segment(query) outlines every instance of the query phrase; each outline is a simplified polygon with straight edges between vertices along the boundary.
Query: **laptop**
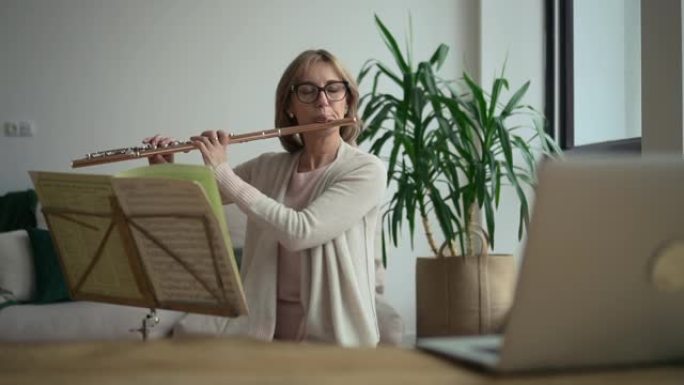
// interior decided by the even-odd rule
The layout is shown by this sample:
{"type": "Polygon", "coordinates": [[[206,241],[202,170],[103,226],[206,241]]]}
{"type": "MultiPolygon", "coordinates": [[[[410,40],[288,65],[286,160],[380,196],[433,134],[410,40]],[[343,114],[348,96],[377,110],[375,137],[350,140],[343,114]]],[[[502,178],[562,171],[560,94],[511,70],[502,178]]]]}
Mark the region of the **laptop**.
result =
{"type": "Polygon", "coordinates": [[[497,372],[514,372],[678,362],[684,362],[684,160],[677,158],[618,157],[612,158],[569,159],[564,161],[547,161],[540,167],[533,211],[514,300],[503,335],[419,338],[415,344],[421,349],[497,372]]]}

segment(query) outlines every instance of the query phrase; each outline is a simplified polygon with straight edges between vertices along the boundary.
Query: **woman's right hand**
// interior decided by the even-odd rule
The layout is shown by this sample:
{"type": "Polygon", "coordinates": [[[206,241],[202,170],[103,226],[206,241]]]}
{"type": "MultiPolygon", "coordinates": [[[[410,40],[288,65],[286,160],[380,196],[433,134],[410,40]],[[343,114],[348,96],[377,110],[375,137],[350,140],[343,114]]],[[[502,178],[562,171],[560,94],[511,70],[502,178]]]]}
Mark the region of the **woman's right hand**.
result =
{"type": "MultiPolygon", "coordinates": [[[[153,148],[166,147],[173,143],[174,139],[167,137],[162,136],[157,134],[157,135],[143,139],[142,143],[150,146],[153,148]]],[[[164,154],[165,155],[158,154],[148,157],[148,161],[150,165],[156,164],[169,163],[174,163],[174,153],[164,154]]]]}

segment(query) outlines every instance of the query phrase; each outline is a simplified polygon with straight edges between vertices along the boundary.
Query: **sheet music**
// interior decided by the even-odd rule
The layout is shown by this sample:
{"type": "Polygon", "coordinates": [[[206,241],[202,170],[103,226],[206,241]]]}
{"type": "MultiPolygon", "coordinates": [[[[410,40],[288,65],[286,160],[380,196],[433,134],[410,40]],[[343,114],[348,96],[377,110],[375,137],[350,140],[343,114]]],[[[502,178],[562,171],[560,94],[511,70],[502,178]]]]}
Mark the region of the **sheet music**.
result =
{"type": "MultiPolygon", "coordinates": [[[[66,278],[71,289],[78,283],[95,256],[98,248],[111,222],[111,199],[113,192],[110,185],[111,177],[102,175],[92,175],[65,173],[30,172],[38,196],[41,203],[58,252],[62,257],[66,278]],[[55,214],[52,210],[65,211],[61,214],[55,214]]],[[[106,243],[99,261],[94,267],[88,278],[81,287],[82,294],[99,296],[118,297],[124,300],[143,300],[144,297],[139,288],[134,274],[130,266],[127,253],[122,244],[118,230],[113,229],[106,243]]]]}
{"type": "Polygon", "coordinates": [[[122,209],[129,220],[141,260],[158,300],[163,302],[216,305],[226,306],[226,315],[244,314],[246,310],[245,299],[218,195],[218,191],[211,170],[202,166],[171,165],[171,168],[182,168],[181,172],[173,173],[174,178],[186,178],[193,181],[173,179],[167,177],[169,167],[148,167],[143,170],[133,170],[125,175],[146,176],[129,178],[118,177],[111,181],[122,209]],[[208,197],[213,195],[218,204],[210,206],[208,197]],[[164,177],[158,178],[149,177],[158,170],[164,177]],[[207,182],[200,185],[197,180],[207,182]]]}
{"type": "Polygon", "coordinates": [[[204,166],[181,164],[159,164],[152,167],[147,166],[126,170],[116,175],[119,177],[143,177],[164,178],[178,180],[193,181],[202,186],[202,189],[219,224],[221,231],[225,233],[229,248],[232,248],[231,242],[218,188],[213,172],[208,167],[204,166]]]}

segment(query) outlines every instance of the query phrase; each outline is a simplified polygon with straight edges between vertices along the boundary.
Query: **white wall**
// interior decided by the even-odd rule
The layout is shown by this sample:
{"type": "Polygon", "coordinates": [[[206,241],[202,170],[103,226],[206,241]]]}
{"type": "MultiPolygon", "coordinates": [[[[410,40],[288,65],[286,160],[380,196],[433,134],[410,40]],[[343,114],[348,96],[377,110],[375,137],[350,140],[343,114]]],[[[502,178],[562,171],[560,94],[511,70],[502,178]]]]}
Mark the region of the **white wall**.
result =
{"type": "MultiPolygon", "coordinates": [[[[411,11],[417,40],[417,54],[423,54],[439,42],[448,42],[455,53],[450,68],[455,75],[462,65],[457,55],[473,48],[465,28],[469,23],[462,4],[468,1],[433,0],[429,2],[377,0],[373,1],[354,0],[344,2],[291,0],[287,1],[155,0],[140,1],[132,0],[1,0],[0,5],[0,72],[2,79],[0,90],[0,120],[30,120],[36,123],[37,135],[32,139],[0,137],[0,150],[3,160],[17,162],[18,168],[3,162],[2,191],[28,186],[27,169],[67,170],[71,159],[90,151],[137,144],[146,135],[161,132],[182,138],[206,129],[221,128],[242,132],[272,127],[275,85],[286,65],[301,50],[313,47],[326,47],[339,55],[353,73],[357,73],[364,61],[371,57],[388,59],[373,22],[373,13],[377,12],[391,26],[401,32],[411,11]]],[[[235,147],[233,158],[236,163],[268,149],[277,149],[277,140],[235,147]]],[[[104,167],[88,171],[109,172],[131,167],[130,163],[124,166],[104,167]]],[[[199,162],[199,156],[190,154],[183,161],[199,162]]]]}
{"type": "Polygon", "coordinates": [[[642,153],[667,153],[680,154],[684,153],[684,92],[682,33],[683,8],[681,0],[669,0],[655,1],[641,0],[642,28],[641,32],[642,44],[642,123],[642,153]]]}
{"type": "MultiPolygon", "coordinates": [[[[396,34],[403,37],[409,12],[412,16],[416,59],[424,59],[443,41],[452,47],[444,75],[455,78],[465,69],[488,82],[508,54],[507,74],[513,87],[530,78],[533,82],[527,102],[542,110],[543,25],[541,0],[506,1],[502,0],[349,0],[344,2],[291,0],[237,1],[233,0],[0,0],[0,122],[24,120],[34,121],[37,132],[33,138],[0,138],[1,170],[0,193],[30,187],[27,170],[69,171],[70,161],[95,150],[136,145],[147,134],[162,133],[183,139],[206,129],[222,128],[238,133],[273,127],[273,104],[275,85],[287,63],[304,48],[324,47],[336,53],[355,75],[367,58],[390,59],[373,23],[375,11],[396,34]]],[[[418,232],[414,251],[407,242],[391,252],[387,275],[387,297],[405,319],[408,334],[415,334],[415,257],[432,254],[418,232]]],[[[497,248],[508,253],[517,247],[517,206],[505,202],[498,224],[497,248]]],[[[277,140],[254,142],[231,148],[231,162],[237,164],[265,151],[279,150],[277,140]]],[[[139,161],[82,169],[90,173],[110,173],[145,164],[139,161]]],[[[178,155],[178,162],[201,163],[198,152],[178,155]]]]}

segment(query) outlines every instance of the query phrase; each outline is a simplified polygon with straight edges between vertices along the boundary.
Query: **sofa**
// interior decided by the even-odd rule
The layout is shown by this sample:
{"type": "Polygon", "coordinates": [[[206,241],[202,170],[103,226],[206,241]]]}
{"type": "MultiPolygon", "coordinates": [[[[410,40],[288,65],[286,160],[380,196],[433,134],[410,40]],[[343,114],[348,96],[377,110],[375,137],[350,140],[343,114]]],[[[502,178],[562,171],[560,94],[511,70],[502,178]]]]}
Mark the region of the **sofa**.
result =
{"type": "MultiPolygon", "coordinates": [[[[221,336],[226,318],[159,309],[155,311],[157,323],[151,317],[149,309],[122,305],[70,300],[61,273],[39,205],[15,212],[16,204],[12,210],[3,208],[0,202],[0,213],[12,216],[35,216],[27,220],[19,221],[12,217],[9,226],[0,227],[0,341],[26,342],[31,341],[135,340],[141,338],[143,321],[150,325],[145,336],[149,339],[154,339],[202,334],[221,336]]],[[[378,285],[376,298],[382,344],[398,345],[403,341],[403,323],[397,313],[381,296],[382,285],[378,285]]],[[[225,206],[232,243],[237,250],[243,246],[246,217],[233,205],[225,206]]],[[[383,281],[380,274],[378,282],[383,281]]]]}

